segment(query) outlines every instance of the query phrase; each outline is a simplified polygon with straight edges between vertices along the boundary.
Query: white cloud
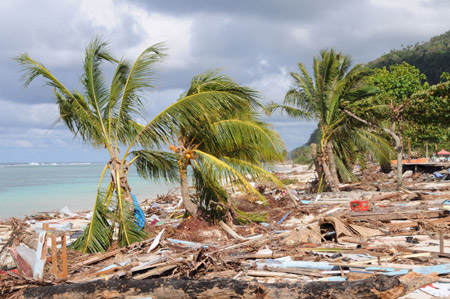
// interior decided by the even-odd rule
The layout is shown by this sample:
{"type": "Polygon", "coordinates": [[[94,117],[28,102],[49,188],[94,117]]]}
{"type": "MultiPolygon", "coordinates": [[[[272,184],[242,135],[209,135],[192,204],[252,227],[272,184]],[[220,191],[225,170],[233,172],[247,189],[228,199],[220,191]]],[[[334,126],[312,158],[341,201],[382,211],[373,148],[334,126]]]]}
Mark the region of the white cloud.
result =
{"type": "Polygon", "coordinates": [[[252,82],[248,83],[249,86],[258,91],[262,93],[262,97],[265,102],[270,102],[275,101],[281,104],[287,91],[291,85],[291,81],[290,76],[284,67],[281,67],[277,73],[260,73],[259,78],[252,82]]]}
{"type": "Polygon", "coordinates": [[[87,18],[96,26],[104,27],[108,30],[111,30],[115,28],[119,25],[122,18],[123,12],[127,10],[127,5],[122,3],[117,4],[112,0],[85,0],[75,1],[73,0],[70,2],[79,4],[80,10],[79,16],[87,18]]]}
{"type": "Polygon", "coordinates": [[[149,13],[142,9],[133,6],[129,11],[136,22],[135,31],[140,33],[143,37],[143,43],[129,49],[129,52],[134,54],[136,56],[147,47],[156,43],[163,42],[169,49],[169,59],[164,63],[164,68],[186,68],[191,62],[190,49],[191,31],[192,19],[176,17],[154,12],[149,13]]]}
{"type": "Polygon", "coordinates": [[[33,145],[30,141],[26,140],[22,140],[18,139],[20,140],[14,140],[11,145],[11,147],[28,148],[34,147],[33,146],[33,145]]]}
{"type": "Polygon", "coordinates": [[[59,114],[56,104],[24,104],[0,99],[0,126],[5,127],[11,126],[30,127],[49,127],[58,118],[59,114]]]}

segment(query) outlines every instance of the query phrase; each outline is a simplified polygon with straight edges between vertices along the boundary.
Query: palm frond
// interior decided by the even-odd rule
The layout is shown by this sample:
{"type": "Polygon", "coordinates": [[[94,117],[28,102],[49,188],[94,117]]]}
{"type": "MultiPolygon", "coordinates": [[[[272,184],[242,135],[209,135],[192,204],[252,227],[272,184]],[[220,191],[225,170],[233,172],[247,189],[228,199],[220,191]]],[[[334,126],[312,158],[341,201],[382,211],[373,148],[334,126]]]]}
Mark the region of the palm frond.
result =
{"type": "Polygon", "coordinates": [[[202,210],[204,214],[211,218],[215,222],[222,220],[226,214],[227,210],[228,198],[229,196],[223,186],[221,186],[219,182],[213,179],[205,173],[198,167],[193,167],[193,181],[195,186],[196,192],[196,203],[200,210],[202,210]]]}
{"type": "Polygon", "coordinates": [[[22,77],[24,81],[24,86],[27,87],[35,78],[42,76],[45,80],[45,85],[49,86],[57,90],[67,98],[72,98],[72,93],[59,81],[54,76],[45,66],[29,57],[30,56],[26,53],[17,56],[13,59],[20,64],[23,68],[23,73],[22,77]]]}
{"type": "Polygon", "coordinates": [[[118,243],[120,247],[124,247],[129,245],[146,239],[148,234],[135,223],[134,214],[134,206],[119,196],[118,197],[118,210],[116,221],[119,225],[118,234],[118,243]]]}
{"type": "Polygon", "coordinates": [[[138,143],[145,147],[159,145],[164,142],[171,139],[172,134],[180,129],[184,131],[195,131],[198,127],[199,122],[205,125],[210,124],[217,119],[223,114],[227,114],[231,110],[239,110],[244,111],[248,109],[248,101],[240,96],[233,93],[217,91],[206,91],[188,96],[174,103],[160,113],[147,124],[143,128],[138,134],[132,144],[138,143]]]}
{"type": "Polygon", "coordinates": [[[303,110],[289,106],[285,105],[275,104],[277,103],[272,103],[266,107],[266,112],[267,110],[270,114],[274,112],[280,110],[278,111],[284,112],[289,116],[297,118],[302,118],[308,120],[310,120],[314,117],[311,113],[303,111],[303,110]]]}
{"type": "Polygon", "coordinates": [[[227,157],[223,157],[224,161],[234,168],[235,170],[249,178],[262,184],[264,183],[271,182],[277,185],[278,187],[283,188],[284,184],[275,176],[265,169],[259,166],[244,160],[233,158],[227,157]]]}
{"type": "Polygon", "coordinates": [[[253,108],[262,108],[262,104],[258,101],[259,93],[247,87],[242,86],[237,83],[229,77],[222,74],[220,69],[212,69],[194,77],[191,82],[191,85],[185,96],[190,96],[195,94],[202,93],[208,91],[215,91],[224,92],[235,95],[241,98],[246,100],[253,108]]]}
{"type": "Polygon", "coordinates": [[[98,119],[102,120],[103,113],[102,112],[108,101],[108,95],[109,91],[105,84],[103,73],[101,67],[102,61],[117,62],[109,53],[107,44],[101,37],[96,37],[88,46],[85,51],[84,72],[81,81],[85,90],[87,99],[91,107],[93,112],[97,117],[98,119]]]}
{"type": "Polygon", "coordinates": [[[178,181],[179,171],[177,161],[177,154],[161,151],[139,150],[131,153],[134,157],[137,157],[134,163],[138,172],[140,176],[146,179],[163,179],[167,181],[173,182],[178,181]]]}
{"type": "Polygon", "coordinates": [[[216,157],[205,152],[198,150],[193,150],[199,162],[196,166],[200,167],[204,173],[206,173],[211,180],[219,182],[222,184],[229,184],[234,186],[242,192],[250,195],[254,195],[258,197],[261,201],[265,202],[267,201],[250,183],[246,178],[244,174],[242,174],[233,167],[224,161],[216,157]]]}
{"type": "MultiPolygon", "coordinates": [[[[211,138],[213,142],[212,146],[216,147],[220,146],[218,152],[227,153],[231,152],[237,148],[254,147],[258,149],[254,158],[254,162],[264,162],[281,161],[284,157],[283,152],[285,148],[284,144],[279,135],[264,124],[256,121],[236,119],[229,119],[227,120],[222,120],[214,123],[215,131],[213,134],[216,138],[211,138]]],[[[205,138],[204,140],[209,140],[205,138]]]]}
{"type": "Polygon", "coordinates": [[[75,242],[71,244],[69,248],[75,250],[85,253],[93,253],[106,251],[111,245],[114,228],[114,223],[110,222],[110,219],[113,219],[112,215],[105,204],[105,192],[98,190],[97,196],[94,208],[92,212],[92,216],[91,221],[85,229],[82,234],[75,242]]]}
{"type": "Polygon", "coordinates": [[[76,136],[80,136],[85,142],[91,141],[91,137],[96,145],[103,143],[103,138],[101,132],[101,126],[98,118],[92,113],[89,104],[81,94],[76,92],[73,93],[58,80],[56,78],[47,68],[40,63],[32,59],[27,54],[23,54],[14,58],[23,68],[23,78],[25,82],[24,85],[28,86],[32,81],[38,77],[43,77],[46,85],[52,87],[54,91],[56,102],[60,111],[60,118],[76,136]]]}
{"type": "MultiPolygon", "coordinates": [[[[123,90],[121,93],[122,96],[120,101],[114,101],[114,107],[117,121],[114,126],[116,129],[116,135],[118,135],[118,130],[123,126],[129,124],[129,121],[133,119],[132,115],[138,115],[143,116],[142,113],[144,111],[141,99],[144,90],[154,89],[156,76],[155,69],[155,65],[163,60],[166,55],[165,53],[166,49],[163,44],[159,43],[149,47],[141,53],[130,69],[128,63],[124,63],[123,66],[122,75],[118,70],[118,83],[123,84],[123,90]],[[121,81],[122,76],[127,74],[126,80],[125,82],[121,81]]],[[[118,89],[118,92],[122,87],[121,85],[118,89]]]]}

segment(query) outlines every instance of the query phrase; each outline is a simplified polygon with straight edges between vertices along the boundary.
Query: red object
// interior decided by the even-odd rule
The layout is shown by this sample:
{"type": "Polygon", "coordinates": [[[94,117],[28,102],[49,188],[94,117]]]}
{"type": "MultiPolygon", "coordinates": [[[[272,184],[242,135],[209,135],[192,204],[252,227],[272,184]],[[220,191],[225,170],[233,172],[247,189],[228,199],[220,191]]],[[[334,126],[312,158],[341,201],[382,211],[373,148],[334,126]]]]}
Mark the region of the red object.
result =
{"type": "Polygon", "coordinates": [[[357,200],[355,201],[351,201],[350,203],[351,209],[352,211],[356,211],[360,212],[363,211],[367,211],[369,207],[368,201],[361,201],[357,200]]]}
{"type": "Polygon", "coordinates": [[[446,151],[443,149],[436,154],[438,155],[450,155],[450,152],[446,151]]]}

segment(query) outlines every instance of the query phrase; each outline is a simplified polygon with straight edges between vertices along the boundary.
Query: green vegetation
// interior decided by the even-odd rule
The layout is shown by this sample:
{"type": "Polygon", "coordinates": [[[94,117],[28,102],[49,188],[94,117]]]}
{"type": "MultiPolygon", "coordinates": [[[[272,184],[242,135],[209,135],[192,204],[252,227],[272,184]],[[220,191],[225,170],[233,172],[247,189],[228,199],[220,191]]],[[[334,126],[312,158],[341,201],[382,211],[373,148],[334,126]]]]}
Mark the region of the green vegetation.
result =
{"type": "Polygon", "coordinates": [[[293,162],[297,164],[301,164],[306,165],[311,164],[313,161],[313,157],[311,149],[311,144],[316,143],[314,144],[318,144],[320,141],[321,136],[319,128],[316,128],[311,134],[307,142],[301,146],[296,148],[290,152],[290,157],[293,162]]]}
{"type": "Polygon", "coordinates": [[[354,113],[379,130],[378,134],[387,133],[391,137],[395,144],[395,148],[397,155],[397,184],[400,188],[402,184],[402,169],[403,149],[403,133],[408,124],[415,121],[413,115],[407,111],[412,94],[429,86],[426,84],[422,85],[422,81],[427,78],[415,67],[404,62],[399,65],[390,66],[388,70],[385,66],[381,69],[376,68],[371,76],[368,77],[368,83],[379,88],[380,92],[366,101],[360,101],[355,105],[348,108],[354,113]]]}
{"type": "Polygon", "coordinates": [[[311,145],[303,145],[303,146],[295,148],[291,153],[291,158],[293,162],[293,163],[298,164],[308,165],[312,163],[313,161],[313,157],[312,152],[311,145]]]}
{"type": "Polygon", "coordinates": [[[450,133],[449,129],[450,125],[450,82],[439,83],[417,92],[412,95],[407,108],[407,112],[410,118],[415,121],[410,121],[408,126],[404,131],[405,136],[411,138],[412,145],[423,147],[424,143],[439,144],[439,149],[444,148],[449,148],[450,144],[450,133]]]}
{"type": "Polygon", "coordinates": [[[416,67],[427,77],[430,84],[436,84],[440,82],[442,72],[450,72],[450,31],[432,38],[427,42],[407,46],[399,50],[393,50],[368,64],[369,67],[374,68],[381,68],[405,62],[416,67]]]}

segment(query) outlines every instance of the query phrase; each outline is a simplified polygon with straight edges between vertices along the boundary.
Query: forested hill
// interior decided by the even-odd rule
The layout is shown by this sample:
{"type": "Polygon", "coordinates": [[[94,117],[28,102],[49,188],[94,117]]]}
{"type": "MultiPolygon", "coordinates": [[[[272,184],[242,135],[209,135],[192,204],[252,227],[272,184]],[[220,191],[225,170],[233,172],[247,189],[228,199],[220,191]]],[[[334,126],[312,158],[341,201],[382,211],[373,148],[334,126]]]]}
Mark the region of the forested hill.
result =
{"type": "Polygon", "coordinates": [[[431,38],[430,41],[423,43],[418,43],[404,47],[400,50],[392,50],[388,53],[373,61],[368,63],[370,68],[388,66],[405,61],[410,64],[416,67],[427,76],[427,82],[434,85],[440,81],[440,77],[443,72],[450,72],[450,31],[449,31],[441,35],[431,38]]]}

